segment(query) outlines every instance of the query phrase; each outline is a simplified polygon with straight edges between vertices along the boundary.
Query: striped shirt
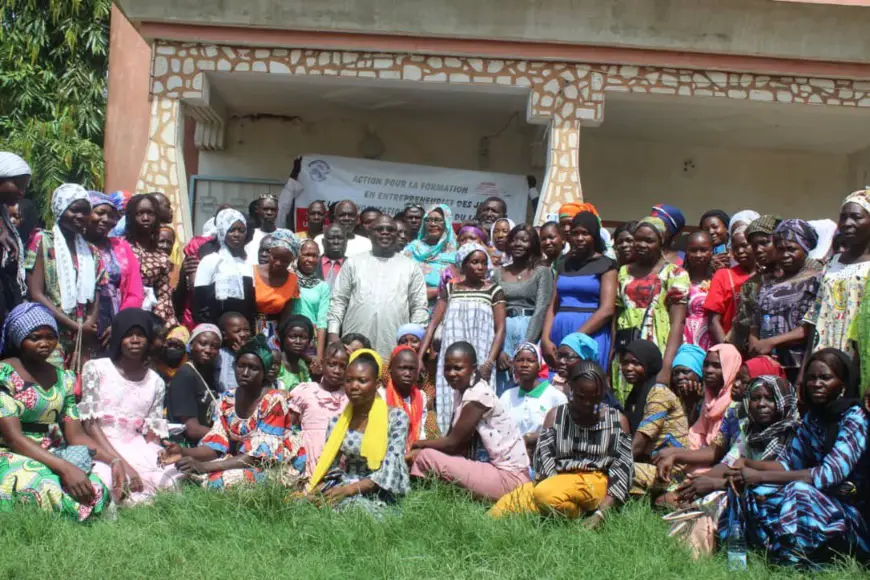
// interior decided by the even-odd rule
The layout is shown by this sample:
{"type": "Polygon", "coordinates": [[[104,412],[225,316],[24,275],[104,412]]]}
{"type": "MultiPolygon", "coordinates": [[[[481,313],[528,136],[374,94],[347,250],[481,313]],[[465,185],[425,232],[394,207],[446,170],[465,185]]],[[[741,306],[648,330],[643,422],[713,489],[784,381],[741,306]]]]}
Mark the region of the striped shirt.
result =
{"type": "Polygon", "coordinates": [[[625,501],[632,481],[634,468],[631,436],[622,430],[619,411],[607,405],[604,417],[593,426],[579,426],[572,420],[568,404],[555,408],[554,426],[541,430],[534,456],[533,466],[539,480],[563,473],[599,471],[608,475],[608,494],[618,501],[625,501]]]}

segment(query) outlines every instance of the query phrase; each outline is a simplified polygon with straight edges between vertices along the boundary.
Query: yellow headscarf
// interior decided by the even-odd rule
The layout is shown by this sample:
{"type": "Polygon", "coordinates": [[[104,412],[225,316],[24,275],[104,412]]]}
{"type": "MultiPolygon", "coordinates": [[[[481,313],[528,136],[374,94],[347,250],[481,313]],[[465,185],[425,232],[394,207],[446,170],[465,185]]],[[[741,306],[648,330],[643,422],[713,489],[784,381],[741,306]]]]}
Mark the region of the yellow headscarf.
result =
{"type": "MultiPolygon", "coordinates": [[[[368,420],[361,444],[361,455],[366,458],[368,468],[374,471],[380,468],[387,451],[388,421],[389,407],[380,395],[376,395],[369,413],[368,420]]],[[[322,453],[312,474],[307,491],[312,492],[329,470],[337,457],[353,416],[353,405],[347,405],[340,416],[325,445],[322,453]]],[[[375,361],[378,367],[377,377],[379,380],[383,370],[383,362],[378,353],[370,349],[362,349],[354,352],[349,359],[349,364],[364,354],[370,355],[375,361]]]]}

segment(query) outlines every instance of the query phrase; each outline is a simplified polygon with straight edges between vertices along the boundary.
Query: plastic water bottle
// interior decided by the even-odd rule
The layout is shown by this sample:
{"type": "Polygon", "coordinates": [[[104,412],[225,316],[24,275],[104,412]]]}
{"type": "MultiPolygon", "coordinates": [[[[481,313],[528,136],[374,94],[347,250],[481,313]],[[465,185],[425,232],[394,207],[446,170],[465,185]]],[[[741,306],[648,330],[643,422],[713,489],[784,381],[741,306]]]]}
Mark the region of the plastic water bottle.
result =
{"type": "Polygon", "coordinates": [[[774,336],[774,332],[773,327],[771,316],[766,313],[763,317],[760,332],[760,339],[765,339],[770,338],[774,336]]]}
{"type": "Polygon", "coordinates": [[[745,571],[747,568],[747,546],[742,523],[738,518],[734,518],[730,523],[727,541],[727,563],[729,571],[745,571]]]}

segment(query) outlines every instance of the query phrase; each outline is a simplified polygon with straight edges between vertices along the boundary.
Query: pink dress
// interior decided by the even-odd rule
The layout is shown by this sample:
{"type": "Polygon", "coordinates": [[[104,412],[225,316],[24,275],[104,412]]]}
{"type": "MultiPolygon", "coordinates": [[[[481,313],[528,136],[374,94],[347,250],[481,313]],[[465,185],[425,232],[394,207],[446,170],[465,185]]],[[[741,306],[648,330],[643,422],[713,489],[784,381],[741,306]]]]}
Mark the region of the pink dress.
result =
{"type": "MultiPolygon", "coordinates": [[[[144,379],[136,382],[125,379],[108,357],[87,361],[82,370],[82,400],[79,406],[82,421],[99,418],[102,430],[114,448],[139,475],[145,488],[143,492],[133,493],[125,500],[124,505],[131,505],[147,501],[160,489],[172,489],[183,475],[173,467],[163,468],[158,466],[158,455],[162,448],[159,444],[147,442],[144,435],[149,431],[160,438],[168,437],[168,427],[163,415],[163,405],[165,390],[164,382],[155,371],[149,370],[144,379]]],[[[95,472],[110,489],[112,480],[110,465],[96,461],[94,468],[95,472]]]]}
{"type": "Polygon", "coordinates": [[[707,314],[705,310],[705,301],[710,290],[711,280],[706,280],[697,285],[692,284],[689,291],[689,297],[686,321],[685,320],[683,343],[696,345],[705,350],[709,349],[711,345],[711,341],[708,328],[707,314]]]}
{"type": "Polygon", "coordinates": [[[300,415],[303,443],[307,453],[306,476],[310,476],[314,469],[325,445],[328,424],[331,419],[341,414],[347,404],[347,397],[343,389],[332,392],[322,388],[319,383],[309,382],[297,385],[289,394],[290,398],[289,406],[291,410],[300,415]]]}

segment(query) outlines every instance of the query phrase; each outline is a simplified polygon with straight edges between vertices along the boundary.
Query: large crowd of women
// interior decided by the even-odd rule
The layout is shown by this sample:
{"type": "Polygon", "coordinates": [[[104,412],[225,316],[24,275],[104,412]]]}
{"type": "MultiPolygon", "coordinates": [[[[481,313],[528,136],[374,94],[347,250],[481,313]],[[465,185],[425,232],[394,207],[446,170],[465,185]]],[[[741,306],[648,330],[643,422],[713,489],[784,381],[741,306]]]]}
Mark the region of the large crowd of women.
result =
{"type": "Polygon", "coordinates": [[[590,528],[616,517],[626,501],[650,501],[697,556],[738,537],[782,564],[819,564],[841,554],[870,557],[870,390],[870,302],[863,300],[870,270],[870,190],[856,191],[842,201],[837,222],[710,210],[691,228],[679,208],[664,204],[610,232],[590,203],[567,203],[554,221],[536,227],[512,222],[498,197],[480,203],[475,221],[457,225],[449,206],[408,206],[395,217],[349,202],[310,204],[304,232],[277,225],[278,199],[264,194],[244,213],[223,205],[199,234],[185,243],[176,237],[169,200],[161,193],[101,193],[64,183],[49,200],[53,220],[42,229],[25,194],[32,171],[18,155],[0,152],[0,317],[0,508],[25,503],[86,520],[195,484],[214,489],[268,483],[288,488],[288,501],[309,501],[338,510],[355,506],[377,515],[399,508],[421,479],[440,479],[489,504],[492,518],[527,512],[576,518],[590,528]]]}

